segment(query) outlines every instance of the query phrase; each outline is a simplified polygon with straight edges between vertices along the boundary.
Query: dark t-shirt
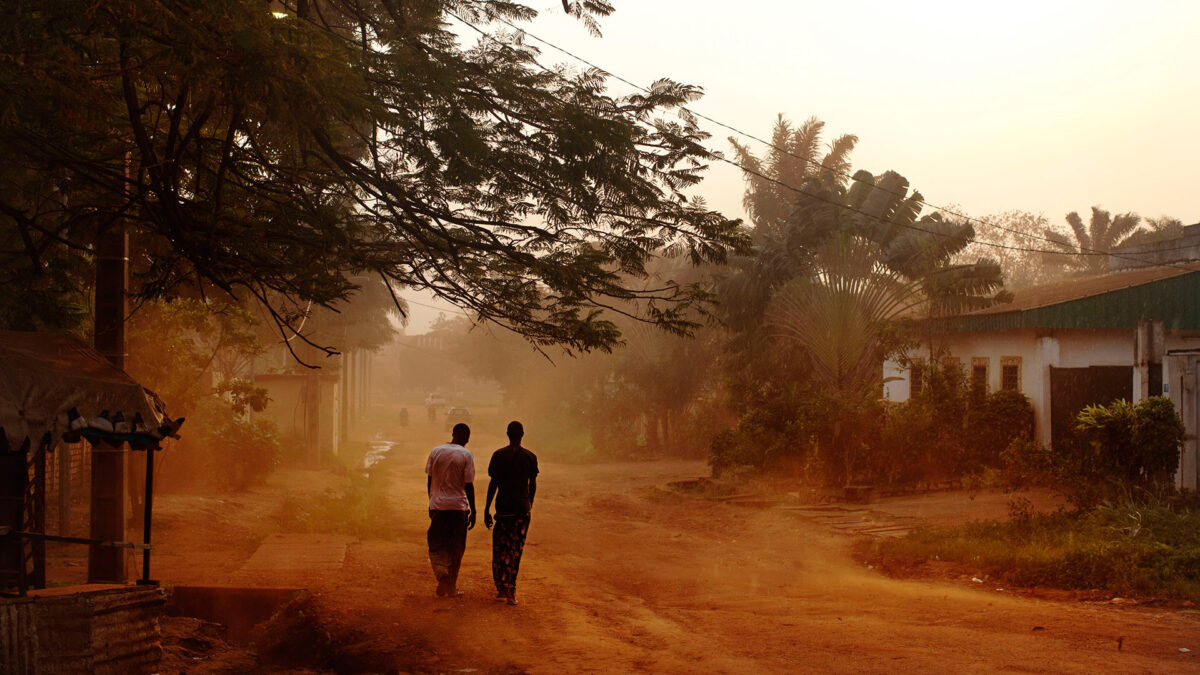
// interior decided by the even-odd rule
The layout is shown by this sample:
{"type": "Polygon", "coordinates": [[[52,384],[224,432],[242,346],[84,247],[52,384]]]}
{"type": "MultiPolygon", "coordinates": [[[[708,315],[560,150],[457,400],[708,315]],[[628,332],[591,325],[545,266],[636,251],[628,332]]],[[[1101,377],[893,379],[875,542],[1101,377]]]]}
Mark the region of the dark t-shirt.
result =
{"type": "Polygon", "coordinates": [[[532,452],[519,446],[514,448],[510,446],[498,450],[494,452],[489,463],[488,473],[493,483],[497,485],[497,494],[495,504],[497,515],[522,515],[530,512],[531,508],[529,489],[529,481],[538,475],[537,457],[532,452]]]}

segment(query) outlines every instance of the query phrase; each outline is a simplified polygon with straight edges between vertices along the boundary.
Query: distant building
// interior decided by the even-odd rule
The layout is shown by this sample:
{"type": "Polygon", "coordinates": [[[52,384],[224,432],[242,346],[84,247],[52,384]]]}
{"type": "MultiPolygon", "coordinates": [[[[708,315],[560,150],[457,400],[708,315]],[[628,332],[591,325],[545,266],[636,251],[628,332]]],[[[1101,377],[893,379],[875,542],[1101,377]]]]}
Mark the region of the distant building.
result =
{"type": "MultiPolygon", "coordinates": [[[[1182,416],[1188,433],[1177,479],[1178,487],[1195,490],[1198,482],[1196,433],[1200,426],[1197,401],[1200,379],[1200,264],[1173,264],[1132,269],[1019,290],[1011,303],[934,321],[927,326],[941,353],[967,370],[968,381],[985,390],[1016,389],[1028,396],[1035,412],[1036,438],[1044,444],[1055,444],[1066,432],[1070,422],[1083,406],[1124,398],[1132,401],[1165,393],[1171,397],[1182,416]]],[[[885,400],[907,401],[914,387],[920,388],[919,368],[903,368],[901,358],[884,363],[885,387],[885,400]]],[[[1200,228],[1191,226],[1183,241],[1163,242],[1160,248],[1185,253],[1193,236],[1200,247],[1200,228]]],[[[908,356],[919,366],[927,347],[914,349],[908,356]]]]}
{"type": "Polygon", "coordinates": [[[1200,263],[1200,223],[1183,227],[1181,236],[1151,243],[1118,247],[1109,254],[1109,271],[1117,271],[1142,267],[1189,263],[1200,263]]]}

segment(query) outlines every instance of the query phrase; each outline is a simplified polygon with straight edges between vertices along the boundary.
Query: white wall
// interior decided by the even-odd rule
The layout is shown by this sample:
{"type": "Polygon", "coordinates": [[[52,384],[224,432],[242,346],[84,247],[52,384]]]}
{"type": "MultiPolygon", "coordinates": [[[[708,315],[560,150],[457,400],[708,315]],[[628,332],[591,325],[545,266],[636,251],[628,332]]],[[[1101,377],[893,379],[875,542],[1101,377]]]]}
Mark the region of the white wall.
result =
{"type": "MultiPolygon", "coordinates": [[[[1050,444],[1050,367],[1132,366],[1134,358],[1134,330],[1059,330],[1049,333],[1032,329],[1013,330],[966,333],[951,333],[935,338],[935,348],[944,347],[950,356],[957,357],[969,374],[974,358],[986,358],[988,362],[988,392],[998,391],[1001,387],[1002,365],[1005,357],[1020,357],[1020,389],[1029,398],[1035,414],[1035,436],[1041,443],[1050,444]]],[[[910,397],[909,372],[900,369],[897,358],[884,363],[884,378],[894,376],[904,378],[884,385],[884,399],[892,401],[904,401],[910,397]]],[[[927,344],[910,352],[911,357],[928,359],[929,349],[927,344]]]]}

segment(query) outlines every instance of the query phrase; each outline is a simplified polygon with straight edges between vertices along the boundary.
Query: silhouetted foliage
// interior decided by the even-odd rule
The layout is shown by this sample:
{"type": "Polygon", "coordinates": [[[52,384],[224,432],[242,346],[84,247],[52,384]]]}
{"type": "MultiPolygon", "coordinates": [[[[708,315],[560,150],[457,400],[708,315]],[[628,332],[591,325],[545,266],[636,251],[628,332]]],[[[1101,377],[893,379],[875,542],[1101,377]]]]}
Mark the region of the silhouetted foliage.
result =
{"type": "Polygon", "coordinates": [[[1086,274],[1103,274],[1109,270],[1109,260],[1107,254],[1120,245],[1136,240],[1149,232],[1140,226],[1141,218],[1135,212],[1113,215],[1097,206],[1092,206],[1090,222],[1085,225],[1077,212],[1072,211],[1065,216],[1071,231],[1071,237],[1049,227],[1043,231],[1054,247],[1069,255],[1064,261],[1069,271],[1086,274]]]}
{"type": "MultiPolygon", "coordinates": [[[[791,411],[797,420],[809,418],[806,411],[820,411],[806,423],[806,434],[814,439],[827,480],[837,483],[876,471],[866,462],[881,425],[878,406],[882,360],[907,342],[899,326],[904,319],[939,316],[982,307],[1006,299],[999,264],[987,258],[961,264],[954,259],[975,237],[972,225],[945,219],[939,211],[922,215],[923,197],[901,175],[890,171],[878,176],[862,170],[850,176],[848,155],[856,139],[849,135],[836,140],[824,158],[819,155],[821,123],[811,119],[796,130],[781,117],[773,135],[775,146],[762,161],[735,142],[735,151],[747,169],[745,202],[754,224],[754,254],[735,258],[720,291],[724,321],[730,332],[728,357],[732,396],[748,396],[732,404],[739,413],[754,418],[756,382],[741,382],[748,376],[779,380],[771,389],[791,392],[784,400],[818,397],[791,411]],[[814,376],[820,387],[802,390],[795,381],[814,376]]],[[[724,447],[737,447],[733,438],[723,438],[724,447]]],[[[763,426],[756,423],[737,427],[747,429],[763,426]]]]}
{"type": "MultiPolygon", "coordinates": [[[[616,97],[605,94],[603,73],[542,69],[534,49],[515,39],[484,38],[465,47],[445,23],[454,17],[485,26],[494,18],[523,22],[536,14],[529,6],[496,0],[263,2],[259,0],[126,0],[110,3],[49,0],[37,3],[10,3],[0,10],[0,128],[0,243],[6,264],[0,285],[27,298],[68,297],[78,278],[58,279],[57,260],[73,258],[87,262],[98,233],[124,220],[133,237],[133,269],[140,297],[213,294],[257,299],[286,338],[296,331],[309,303],[335,309],[360,290],[359,274],[381,278],[391,286],[426,288],[487,320],[509,327],[538,343],[604,350],[620,340],[616,326],[601,313],[613,300],[638,301],[638,318],[677,332],[694,327],[682,312],[707,297],[702,288],[673,283],[641,284],[647,261],[665,251],[700,261],[720,261],[743,241],[736,224],[687,196],[709,159],[696,124],[659,116],[698,97],[698,88],[660,79],[645,93],[616,97]]],[[[606,1],[570,2],[569,11],[590,25],[613,9],[606,1]]]]}
{"type": "Polygon", "coordinates": [[[1105,501],[1125,501],[1138,502],[1162,497],[1174,491],[1173,476],[1179,465],[1179,454],[1184,435],[1184,426],[1168,397],[1158,396],[1144,399],[1135,404],[1120,399],[1106,406],[1088,406],[1078,414],[1072,430],[1082,441],[1051,448],[1028,442],[1015,442],[1004,454],[1007,478],[1015,485],[1040,484],[1055,488],[1080,509],[1090,508],[1105,501]]]}

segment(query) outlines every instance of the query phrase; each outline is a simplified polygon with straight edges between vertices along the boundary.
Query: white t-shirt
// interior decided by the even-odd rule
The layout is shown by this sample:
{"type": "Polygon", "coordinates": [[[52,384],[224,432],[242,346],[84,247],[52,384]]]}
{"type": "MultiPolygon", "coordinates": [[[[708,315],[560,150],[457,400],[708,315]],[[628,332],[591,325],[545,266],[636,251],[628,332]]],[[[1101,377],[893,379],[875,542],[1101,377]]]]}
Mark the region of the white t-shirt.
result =
{"type": "Polygon", "coordinates": [[[431,478],[429,510],[451,510],[468,511],[469,507],[464,485],[473,482],[475,475],[474,458],[472,453],[462,446],[454,443],[448,443],[435,447],[428,457],[425,471],[431,478]]]}

